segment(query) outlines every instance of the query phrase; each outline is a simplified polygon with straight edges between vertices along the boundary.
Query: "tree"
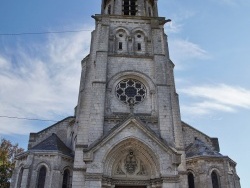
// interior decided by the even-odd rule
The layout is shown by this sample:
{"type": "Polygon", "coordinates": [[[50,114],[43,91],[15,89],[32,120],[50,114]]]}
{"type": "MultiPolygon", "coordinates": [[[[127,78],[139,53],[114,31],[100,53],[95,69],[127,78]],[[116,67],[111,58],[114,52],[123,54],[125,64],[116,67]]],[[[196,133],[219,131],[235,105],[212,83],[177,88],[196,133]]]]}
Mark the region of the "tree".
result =
{"type": "Polygon", "coordinates": [[[18,147],[18,144],[12,144],[10,141],[5,139],[1,139],[0,148],[0,187],[3,188],[8,188],[10,185],[10,181],[15,165],[15,160],[14,162],[15,155],[24,151],[24,149],[18,147]]]}

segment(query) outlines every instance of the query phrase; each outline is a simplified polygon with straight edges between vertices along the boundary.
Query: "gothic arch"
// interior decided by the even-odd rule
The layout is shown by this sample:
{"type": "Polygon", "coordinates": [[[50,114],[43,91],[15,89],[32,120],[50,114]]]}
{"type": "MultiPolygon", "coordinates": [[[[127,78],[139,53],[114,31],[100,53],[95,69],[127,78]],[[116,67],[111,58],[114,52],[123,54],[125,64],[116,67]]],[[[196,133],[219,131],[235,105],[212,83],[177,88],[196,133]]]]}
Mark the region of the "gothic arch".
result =
{"type": "Polygon", "coordinates": [[[119,54],[123,54],[128,52],[128,39],[130,34],[128,30],[126,28],[122,27],[119,27],[114,30],[115,40],[115,52],[119,54]]]}
{"type": "Polygon", "coordinates": [[[208,176],[211,182],[211,187],[214,188],[221,188],[222,178],[221,179],[222,175],[222,170],[217,167],[213,166],[209,169],[208,176]],[[214,177],[215,179],[213,179],[214,177]],[[216,175],[216,178],[215,177],[216,175]]]}
{"type": "Polygon", "coordinates": [[[62,188],[69,188],[71,183],[72,171],[69,167],[65,167],[62,173],[62,188]]]}
{"type": "Polygon", "coordinates": [[[221,174],[221,169],[217,168],[219,167],[212,166],[212,168],[211,166],[208,172],[208,175],[211,175],[214,170],[219,176],[223,176],[221,174]]]}
{"type": "Polygon", "coordinates": [[[187,176],[188,180],[188,188],[195,188],[195,174],[193,170],[187,170],[188,172],[187,176]]]}
{"type": "Polygon", "coordinates": [[[124,31],[128,37],[129,35],[130,37],[130,33],[128,29],[124,27],[118,27],[113,30],[113,34],[116,34],[120,31],[124,31]]]}
{"type": "Polygon", "coordinates": [[[51,170],[51,166],[47,163],[43,161],[39,163],[38,163],[35,168],[36,171],[38,172],[42,166],[45,166],[48,172],[52,171],[51,170]]]}
{"type": "Polygon", "coordinates": [[[140,33],[144,35],[146,37],[148,37],[147,32],[143,29],[139,27],[136,27],[138,28],[134,28],[131,32],[131,35],[134,36],[138,33],[140,33]]]}
{"type": "Polygon", "coordinates": [[[37,180],[36,187],[39,188],[45,188],[48,175],[48,170],[46,166],[45,165],[41,165],[38,170],[37,176],[37,180]]]}
{"type": "Polygon", "coordinates": [[[219,179],[221,179],[217,171],[215,170],[213,170],[210,176],[211,177],[212,185],[213,188],[221,188],[221,180],[219,179]]]}
{"type": "Polygon", "coordinates": [[[115,85],[116,87],[116,85],[120,80],[128,78],[132,78],[137,79],[147,86],[149,89],[149,91],[156,91],[156,87],[152,79],[145,74],[140,72],[134,71],[123,71],[125,72],[120,72],[113,76],[113,78],[112,76],[108,82],[107,87],[112,90],[115,85]]]}
{"type": "Polygon", "coordinates": [[[62,166],[60,169],[61,174],[62,173],[66,170],[69,170],[71,175],[72,175],[72,167],[68,166],[62,166]]]}
{"type": "Polygon", "coordinates": [[[104,169],[104,175],[109,177],[126,178],[130,178],[135,179],[133,178],[144,179],[152,179],[160,177],[160,169],[159,158],[155,154],[152,149],[137,138],[131,137],[127,137],[121,141],[113,147],[110,147],[110,149],[104,157],[103,159],[104,169]],[[137,166],[135,167],[131,173],[129,172],[125,165],[130,165],[126,164],[126,157],[131,154],[132,151],[134,157],[137,162],[137,166]],[[121,173],[117,172],[120,167],[121,173]]]}
{"type": "Polygon", "coordinates": [[[148,38],[145,31],[143,29],[139,28],[135,28],[131,33],[132,33],[133,43],[133,52],[137,55],[143,55],[147,53],[148,53],[147,47],[148,45],[147,38],[148,38]]]}

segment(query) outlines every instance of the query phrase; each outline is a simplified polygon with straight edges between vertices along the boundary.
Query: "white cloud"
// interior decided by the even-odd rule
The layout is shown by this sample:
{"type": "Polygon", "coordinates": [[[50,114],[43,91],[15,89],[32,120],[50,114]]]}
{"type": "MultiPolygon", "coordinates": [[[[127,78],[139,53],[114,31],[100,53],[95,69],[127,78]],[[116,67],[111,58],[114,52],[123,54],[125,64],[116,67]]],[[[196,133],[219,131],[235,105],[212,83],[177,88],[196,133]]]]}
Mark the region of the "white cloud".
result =
{"type": "Polygon", "coordinates": [[[179,33],[182,29],[183,25],[182,24],[177,22],[178,21],[173,20],[167,24],[165,28],[165,29],[168,34],[171,33],[179,33]]]}
{"type": "Polygon", "coordinates": [[[176,14],[171,17],[171,20],[173,20],[165,25],[166,33],[180,33],[182,30],[182,28],[185,22],[187,22],[187,20],[193,17],[196,13],[192,11],[184,9],[180,10],[176,13],[176,14]]]}
{"type": "Polygon", "coordinates": [[[185,104],[181,109],[182,109],[184,113],[201,115],[214,113],[219,111],[226,112],[235,112],[240,108],[250,109],[250,90],[240,87],[235,87],[223,84],[217,84],[219,85],[199,86],[192,86],[184,89],[180,89],[179,91],[184,94],[188,96],[191,96],[193,100],[189,100],[189,104],[185,104]]]}
{"type": "Polygon", "coordinates": [[[210,57],[207,51],[203,49],[197,44],[191,42],[187,40],[179,39],[172,39],[174,40],[170,40],[171,45],[169,46],[170,50],[171,58],[176,65],[177,63],[178,67],[176,68],[180,68],[185,65],[184,64],[184,63],[190,60],[197,59],[206,59],[210,58],[210,57]]]}
{"type": "MultiPolygon", "coordinates": [[[[77,97],[79,85],[81,68],[81,60],[89,52],[90,36],[90,32],[81,32],[77,33],[64,35],[52,35],[42,44],[17,44],[18,47],[11,53],[14,57],[15,61],[11,61],[6,58],[6,54],[0,54],[0,98],[1,104],[0,111],[0,115],[47,119],[57,119],[59,117],[63,117],[66,115],[73,115],[74,108],[77,103],[77,97]]],[[[25,134],[38,129],[31,126],[31,122],[23,121],[22,120],[18,121],[12,119],[0,118],[0,134],[25,134]]]]}
{"type": "Polygon", "coordinates": [[[0,69],[9,69],[10,66],[9,65],[8,61],[4,58],[0,56],[0,69]]]}
{"type": "Polygon", "coordinates": [[[231,107],[221,104],[216,103],[214,102],[205,101],[201,102],[195,102],[191,104],[187,105],[182,105],[181,107],[181,111],[186,115],[203,115],[214,114],[212,113],[220,111],[225,112],[236,112],[234,111],[236,110],[231,107]]]}

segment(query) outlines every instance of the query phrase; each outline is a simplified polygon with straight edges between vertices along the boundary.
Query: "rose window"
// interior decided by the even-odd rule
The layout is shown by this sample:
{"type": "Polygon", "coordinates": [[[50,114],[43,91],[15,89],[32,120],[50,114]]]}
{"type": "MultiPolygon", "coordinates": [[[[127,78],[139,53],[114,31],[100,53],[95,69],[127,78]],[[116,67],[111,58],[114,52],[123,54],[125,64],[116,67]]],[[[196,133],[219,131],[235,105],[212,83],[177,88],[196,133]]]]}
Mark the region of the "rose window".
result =
{"type": "Polygon", "coordinates": [[[118,83],[118,84],[116,87],[116,94],[120,101],[121,101],[126,104],[132,104],[130,103],[137,104],[141,102],[145,99],[146,95],[146,87],[140,81],[133,79],[125,79],[118,83]]]}

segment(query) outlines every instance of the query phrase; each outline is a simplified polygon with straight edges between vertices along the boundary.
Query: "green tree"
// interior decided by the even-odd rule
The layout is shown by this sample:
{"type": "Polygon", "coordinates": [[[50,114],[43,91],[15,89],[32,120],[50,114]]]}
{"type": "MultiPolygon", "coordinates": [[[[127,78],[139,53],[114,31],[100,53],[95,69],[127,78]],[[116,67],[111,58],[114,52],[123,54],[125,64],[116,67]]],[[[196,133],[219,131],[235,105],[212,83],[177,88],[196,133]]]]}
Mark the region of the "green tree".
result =
{"type": "Polygon", "coordinates": [[[8,188],[10,185],[10,180],[15,166],[15,162],[14,159],[15,155],[24,151],[24,149],[18,147],[18,144],[12,144],[9,140],[3,139],[1,139],[0,148],[0,187],[3,188],[8,188]]]}

